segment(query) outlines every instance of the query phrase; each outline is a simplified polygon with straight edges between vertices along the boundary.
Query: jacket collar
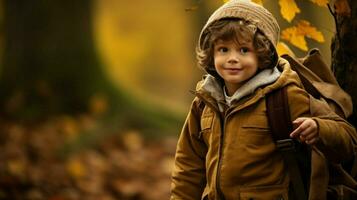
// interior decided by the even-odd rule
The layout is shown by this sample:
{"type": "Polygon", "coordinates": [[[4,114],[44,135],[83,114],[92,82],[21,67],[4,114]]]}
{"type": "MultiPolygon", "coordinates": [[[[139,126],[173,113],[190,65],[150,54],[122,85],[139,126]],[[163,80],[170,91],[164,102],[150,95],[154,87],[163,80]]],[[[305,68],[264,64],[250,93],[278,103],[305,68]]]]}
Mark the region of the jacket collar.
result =
{"type": "Polygon", "coordinates": [[[266,69],[260,72],[259,73],[249,80],[241,87],[230,97],[226,96],[226,93],[224,89],[223,92],[225,94],[226,98],[226,102],[228,106],[231,106],[234,102],[238,101],[244,97],[254,93],[255,90],[259,88],[272,83],[276,81],[279,77],[280,77],[281,73],[276,67],[272,69],[266,69]]]}
{"type": "Polygon", "coordinates": [[[249,102],[258,100],[260,97],[264,97],[265,95],[273,90],[277,89],[286,85],[294,82],[298,84],[297,79],[298,81],[297,74],[293,71],[292,71],[288,62],[284,59],[280,58],[278,63],[276,67],[272,69],[266,69],[260,72],[248,81],[232,95],[231,99],[229,103],[226,102],[224,94],[223,86],[214,76],[210,75],[205,75],[204,79],[197,84],[196,88],[196,92],[197,96],[201,97],[204,101],[209,103],[221,112],[231,105],[235,105],[238,101],[253,94],[255,95],[247,102],[243,105],[250,104],[249,102]]]}
{"type": "Polygon", "coordinates": [[[281,73],[276,67],[272,69],[267,69],[263,70],[249,80],[236,91],[231,97],[227,97],[223,86],[218,82],[216,78],[211,75],[206,75],[202,83],[198,88],[198,90],[201,90],[201,93],[206,93],[217,102],[219,110],[222,112],[225,106],[229,107],[236,102],[245,97],[252,94],[259,88],[265,85],[270,84],[276,81],[280,77],[281,73]]]}

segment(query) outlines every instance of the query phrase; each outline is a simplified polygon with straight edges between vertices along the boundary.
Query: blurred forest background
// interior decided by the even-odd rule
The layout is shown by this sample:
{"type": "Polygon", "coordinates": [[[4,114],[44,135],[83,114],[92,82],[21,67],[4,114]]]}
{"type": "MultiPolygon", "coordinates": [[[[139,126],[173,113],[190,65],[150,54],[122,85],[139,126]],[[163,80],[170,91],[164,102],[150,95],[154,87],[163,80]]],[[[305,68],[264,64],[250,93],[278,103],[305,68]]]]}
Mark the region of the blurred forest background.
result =
{"type": "MultiPolygon", "coordinates": [[[[137,200],[145,199],[152,200],[165,199],[169,198],[170,178],[177,137],[193,96],[189,91],[195,88],[196,82],[201,79],[202,73],[197,67],[195,57],[195,48],[200,30],[211,13],[222,4],[222,0],[179,0],[172,1],[160,0],[150,1],[98,0],[56,1],[36,0],[30,1],[8,0],[0,0],[0,199],[49,199],[54,200],[71,199],[83,199],[110,200],[114,199],[137,200]]],[[[326,6],[318,6],[307,0],[297,2],[302,11],[295,20],[306,19],[323,34],[324,41],[307,40],[308,48],[316,47],[320,49],[327,62],[331,63],[330,42],[335,33],[333,17],[326,6]]],[[[289,28],[292,23],[287,21],[279,14],[281,8],[276,0],[264,0],[264,6],[276,15],[282,28],[289,28]]],[[[307,51],[287,43],[294,54],[302,58],[307,51]]]]}

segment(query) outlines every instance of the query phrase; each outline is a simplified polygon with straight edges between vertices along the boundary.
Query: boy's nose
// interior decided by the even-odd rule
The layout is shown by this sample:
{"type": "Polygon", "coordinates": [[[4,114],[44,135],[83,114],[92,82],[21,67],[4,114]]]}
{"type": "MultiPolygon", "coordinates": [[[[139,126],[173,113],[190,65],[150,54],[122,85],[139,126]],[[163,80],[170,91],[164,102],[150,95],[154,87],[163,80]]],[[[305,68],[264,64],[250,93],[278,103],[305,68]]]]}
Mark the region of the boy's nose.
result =
{"type": "Polygon", "coordinates": [[[237,53],[232,53],[229,55],[228,62],[232,64],[237,63],[239,62],[238,55],[237,53]]]}

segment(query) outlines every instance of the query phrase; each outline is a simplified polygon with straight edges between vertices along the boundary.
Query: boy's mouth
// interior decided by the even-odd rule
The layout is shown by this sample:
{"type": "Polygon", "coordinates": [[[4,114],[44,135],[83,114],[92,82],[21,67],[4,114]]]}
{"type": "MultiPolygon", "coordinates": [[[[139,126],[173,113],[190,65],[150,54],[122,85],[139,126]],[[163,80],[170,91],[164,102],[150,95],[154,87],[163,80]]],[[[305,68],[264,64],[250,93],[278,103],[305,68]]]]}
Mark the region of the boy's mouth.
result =
{"type": "Polygon", "coordinates": [[[242,69],[238,68],[227,68],[225,69],[228,74],[233,75],[237,75],[241,73],[242,71],[242,69]]]}
{"type": "Polygon", "coordinates": [[[240,68],[226,68],[227,71],[236,72],[242,71],[242,69],[240,68]]]}

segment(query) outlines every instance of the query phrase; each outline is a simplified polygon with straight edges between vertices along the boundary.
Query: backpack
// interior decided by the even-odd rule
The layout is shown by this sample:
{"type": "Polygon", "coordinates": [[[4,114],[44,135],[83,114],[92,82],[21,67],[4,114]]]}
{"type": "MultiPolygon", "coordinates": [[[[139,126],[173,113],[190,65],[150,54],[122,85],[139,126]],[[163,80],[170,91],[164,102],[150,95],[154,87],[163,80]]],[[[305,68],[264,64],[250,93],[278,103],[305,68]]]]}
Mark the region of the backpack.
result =
{"type": "MultiPolygon", "coordinates": [[[[284,159],[291,177],[291,194],[288,194],[295,200],[308,200],[309,183],[311,164],[311,150],[308,145],[304,145],[290,138],[289,135],[293,129],[290,115],[286,88],[282,88],[269,94],[266,98],[268,120],[273,134],[272,136],[284,159]]],[[[312,49],[305,58],[299,59],[295,59],[288,55],[282,55],[290,64],[291,68],[298,74],[305,89],[310,95],[316,99],[322,99],[327,102],[330,108],[341,117],[347,119],[352,113],[352,101],[349,95],[340,88],[331,70],[324,62],[318,49],[312,49]]],[[[357,172],[357,158],[339,165],[328,163],[330,180],[327,191],[327,199],[341,199],[346,200],[353,199],[357,199],[357,183],[355,179],[357,172]],[[331,180],[336,179],[337,181],[331,180]]]]}

